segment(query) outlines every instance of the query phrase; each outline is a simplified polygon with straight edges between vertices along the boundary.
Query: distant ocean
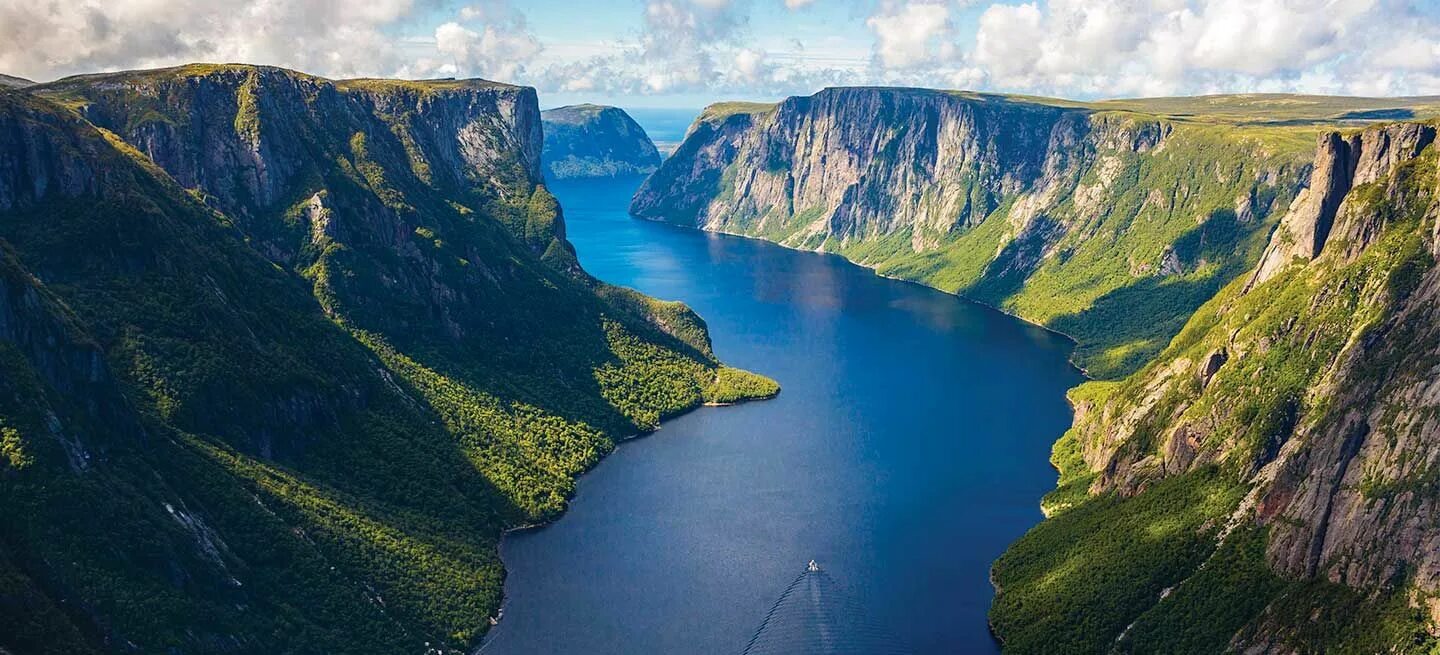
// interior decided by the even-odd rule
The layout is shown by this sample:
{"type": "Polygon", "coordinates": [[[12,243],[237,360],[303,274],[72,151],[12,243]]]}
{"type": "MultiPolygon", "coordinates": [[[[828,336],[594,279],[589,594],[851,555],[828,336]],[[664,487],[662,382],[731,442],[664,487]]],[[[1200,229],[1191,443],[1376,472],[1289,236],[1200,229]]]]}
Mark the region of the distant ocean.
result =
{"type": "Polygon", "coordinates": [[[693,120],[700,114],[700,109],[625,108],[625,110],[645,131],[663,155],[668,157],[680,143],[693,120]]]}

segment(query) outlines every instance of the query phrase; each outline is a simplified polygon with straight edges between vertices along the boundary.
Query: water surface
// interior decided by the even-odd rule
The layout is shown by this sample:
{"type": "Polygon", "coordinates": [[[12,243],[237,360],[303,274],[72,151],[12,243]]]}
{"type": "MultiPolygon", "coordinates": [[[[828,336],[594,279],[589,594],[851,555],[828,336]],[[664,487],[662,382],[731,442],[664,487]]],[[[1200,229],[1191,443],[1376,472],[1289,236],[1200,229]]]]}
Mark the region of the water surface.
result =
{"type": "Polygon", "coordinates": [[[664,156],[669,156],[679,145],[695,117],[701,112],[697,109],[630,108],[625,110],[644,129],[648,136],[664,156]]]}
{"type": "Polygon", "coordinates": [[[570,653],[739,653],[785,587],[814,558],[874,620],[897,633],[915,653],[994,652],[985,617],[992,594],[987,569],[1008,543],[1039,521],[1038,500],[1055,482],[1047,461],[1050,444],[1070,423],[1063,393],[1082,379],[1067,363],[1068,340],[975,304],[915,285],[880,278],[837,257],[791,251],[767,243],[634,220],[625,211],[638,179],[554,183],[582,264],[598,278],[690,304],[707,320],[718,356],[728,363],[773,376],[784,388],[775,400],[721,408],[704,408],[669,422],[656,434],[626,443],[582,479],[570,510],[552,526],[508,536],[501,551],[509,573],[504,619],[483,651],[487,654],[570,653]]]}

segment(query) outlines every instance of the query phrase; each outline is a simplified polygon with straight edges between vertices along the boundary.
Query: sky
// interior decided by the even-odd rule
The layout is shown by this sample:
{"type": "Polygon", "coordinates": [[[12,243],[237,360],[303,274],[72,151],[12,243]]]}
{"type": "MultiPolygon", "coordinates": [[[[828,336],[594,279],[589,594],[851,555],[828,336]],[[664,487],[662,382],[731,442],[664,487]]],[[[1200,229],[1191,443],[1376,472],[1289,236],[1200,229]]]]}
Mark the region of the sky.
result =
{"type": "Polygon", "coordinates": [[[1248,92],[1293,92],[1356,95],[1440,95],[1440,0],[758,0],[229,0],[0,0],[0,72],[43,82],[76,73],[158,67],[198,61],[272,64],[329,77],[479,77],[537,87],[543,107],[586,101],[638,107],[697,107],[719,100],[772,100],[841,85],[901,85],[1035,94],[1079,99],[1248,92]]]}

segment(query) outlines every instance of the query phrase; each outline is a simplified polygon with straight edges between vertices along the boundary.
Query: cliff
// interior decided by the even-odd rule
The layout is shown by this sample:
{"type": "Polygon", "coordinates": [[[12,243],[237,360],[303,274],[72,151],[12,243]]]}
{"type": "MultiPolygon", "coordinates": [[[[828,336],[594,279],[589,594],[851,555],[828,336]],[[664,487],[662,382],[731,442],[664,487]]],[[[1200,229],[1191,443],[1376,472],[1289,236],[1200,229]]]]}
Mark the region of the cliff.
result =
{"type": "Polygon", "coordinates": [[[1160,351],[1198,306],[1257,262],[1276,220],[1306,183],[1313,137],[1347,111],[1395,104],[1383,100],[1247,96],[1078,103],[1052,99],[899,88],[836,88],[770,105],[728,104],[713,106],[694,124],[686,140],[637,193],[631,209],[636,216],[764,238],[792,247],[835,252],[879,272],[970,297],[1069,334],[1079,342],[1075,361],[1095,377],[1117,378],[1138,368],[1160,351]]]}
{"type": "Polygon", "coordinates": [[[1440,526],[1433,506],[1440,495],[1433,472],[1440,454],[1440,397],[1435,394],[1435,363],[1440,360],[1440,270],[1435,265],[1440,197],[1435,126],[1424,122],[1320,134],[1307,187],[1288,207],[1256,267],[1202,306],[1157,359],[1121,382],[1091,382],[1072,392],[1076,423],[1054,449],[1062,485],[1045,500],[1050,518],[1020,541],[996,564],[997,600],[992,615],[999,636],[1017,651],[1057,639],[1079,651],[1096,644],[1123,651],[1163,648],[1172,652],[1421,652],[1440,630],[1440,526]],[[1098,608],[1088,637],[1034,616],[1036,606],[1056,614],[1091,603],[1098,608]],[[1077,537],[1113,525],[1106,535],[1077,537]]]}
{"type": "Polygon", "coordinates": [[[473,646],[500,603],[503,572],[494,547],[504,529],[550,519],[563,509],[577,476],[622,439],[705,401],[773,395],[774,382],[721,366],[712,355],[703,322],[687,308],[602,284],[580,269],[564,236],[563,214],[542,183],[540,117],[533,90],[481,81],[334,81],[268,67],[195,65],[173,69],[84,76],[0,94],[0,496],[8,511],[0,540],[0,649],[9,652],[415,652],[473,646]]]}
{"type": "Polygon", "coordinates": [[[543,165],[547,179],[560,179],[582,177],[607,177],[650,174],[659,166],[661,159],[656,148],[644,131],[627,113],[616,107],[583,104],[550,109],[541,113],[544,133],[543,165]]]}
{"type": "Polygon", "coordinates": [[[636,194],[631,209],[639,217],[764,238],[792,247],[836,252],[879,271],[984,301],[1075,336],[1078,362],[1099,380],[1071,390],[1075,425],[1053,448],[1060,484],[1042,502],[1048,518],[1016,543],[995,563],[992,628],[1007,652],[1087,653],[1102,652],[1428,652],[1440,634],[1440,524],[1430,518],[1440,494],[1432,471],[1440,451],[1434,378],[1439,203],[1434,124],[1416,121],[1357,129],[1377,117],[1416,116],[1434,100],[1257,95],[1073,103],[1050,99],[908,89],[833,89],[771,105],[729,103],[710,107],[694,124],[686,140],[636,194]]]}

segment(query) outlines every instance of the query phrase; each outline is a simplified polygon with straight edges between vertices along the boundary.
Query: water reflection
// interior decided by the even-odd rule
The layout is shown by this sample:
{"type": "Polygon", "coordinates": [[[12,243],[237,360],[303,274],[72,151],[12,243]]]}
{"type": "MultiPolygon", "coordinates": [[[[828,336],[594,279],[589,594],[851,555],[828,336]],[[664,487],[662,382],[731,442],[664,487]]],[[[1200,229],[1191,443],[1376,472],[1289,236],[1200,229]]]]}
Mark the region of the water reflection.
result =
{"type": "Polygon", "coordinates": [[[624,213],[634,180],[555,184],[583,265],[599,278],[690,304],[707,320],[718,355],[729,363],[772,375],[785,389],[775,401],[697,411],[668,423],[656,435],[626,444],[583,480],[570,511],[553,526],[507,538],[503,551],[508,571],[506,616],[485,653],[739,653],[781,591],[809,559],[816,559],[884,624],[892,627],[921,653],[986,652],[995,649],[984,622],[989,601],[988,566],[1004,547],[1040,519],[1037,500],[1055,481],[1047,462],[1050,444],[1070,422],[1062,392],[1080,378],[1066,363],[1068,341],[946,294],[878,277],[834,257],[790,251],[765,243],[634,220],[624,213]]]}

